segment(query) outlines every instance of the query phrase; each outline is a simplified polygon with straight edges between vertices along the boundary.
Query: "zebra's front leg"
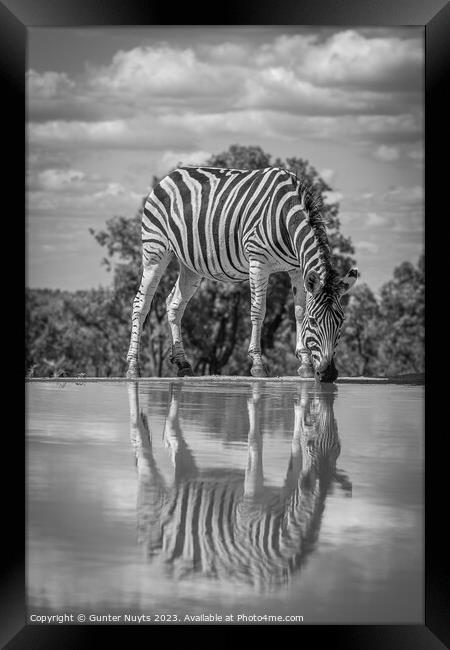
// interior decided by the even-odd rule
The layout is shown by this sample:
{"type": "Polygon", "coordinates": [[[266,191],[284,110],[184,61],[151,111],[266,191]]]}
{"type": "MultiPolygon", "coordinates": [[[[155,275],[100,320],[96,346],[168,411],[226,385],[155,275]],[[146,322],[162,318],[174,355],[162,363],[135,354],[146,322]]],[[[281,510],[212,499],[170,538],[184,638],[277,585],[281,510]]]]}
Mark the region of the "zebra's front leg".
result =
{"type": "Polygon", "coordinates": [[[251,321],[252,329],[248,355],[252,362],[251,373],[253,377],[264,377],[268,376],[269,372],[267,367],[263,360],[261,353],[261,331],[266,309],[266,296],[269,274],[267,267],[259,261],[251,260],[250,265],[249,273],[251,297],[251,321]]]}
{"type": "Polygon", "coordinates": [[[186,358],[182,340],[181,327],[181,321],[186,307],[189,301],[201,283],[201,277],[189,269],[180,262],[180,273],[177,281],[173,289],[166,302],[168,319],[169,323],[172,341],[172,345],[170,361],[177,366],[178,370],[177,374],[179,377],[184,376],[193,376],[192,367],[186,358]]]}
{"type": "Polygon", "coordinates": [[[294,302],[296,326],[296,348],[295,352],[296,356],[300,361],[300,365],[297,371],[298,375],[303,378],[315,378],[314,369],[311,362],[310,354],[303,342],[302,331],[302,326],[306,300],[302,274],[300,270],[296,270],[289,273],[291,280],[294,302]]]}
{"type": "Polygon", "coordinates": [[[144,266],[140,286],[133,303],[132,323],[130,344],[127,356],[128,368],[126,376],[133,379],[139,378],[140,374],[139,361],[140,339],[141,341],[142,328],[150,308],[153,297],[159,282],[163,273],[166,268],[170,258],[166,253],[158,262],[149,264],[144,262],[144,266]]]}

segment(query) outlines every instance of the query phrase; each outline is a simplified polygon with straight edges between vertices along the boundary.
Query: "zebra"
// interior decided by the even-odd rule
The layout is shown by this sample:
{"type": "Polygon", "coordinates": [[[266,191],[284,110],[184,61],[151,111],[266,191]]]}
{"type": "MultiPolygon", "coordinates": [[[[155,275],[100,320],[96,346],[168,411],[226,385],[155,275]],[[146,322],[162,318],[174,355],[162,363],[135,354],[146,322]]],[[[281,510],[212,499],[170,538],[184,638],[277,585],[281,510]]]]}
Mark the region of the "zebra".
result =
{"type": "Polygon", "coordinates": [[[333,414],[334,391],[326,390],[326,385],[303,384],[294,403],[294,423],[290,458],[283,487],[277,489],[264,486],[263,467],[263,437],[261,431],[261,386],[254,385],[247,404],[249,422],[247,464],[244,475],[240,472],[200,470],[190,449],[184,439],[179,420],[180,385],[172,385],[164,435],[174,468],[173,483],[167,482],[159,472],[153,457],[148,418],[139,407],[138,382],[129,382],[131,439],[136,457],[138,470],[138,539],[148,560],[154,562],[157,558],[169,576],[177,580],[197,574],[226,583],[244,583],[262,591],[276,589],[290,582],[316,547],[327,494],[336,482],[350,495],[352,487],[347,476],[335,468],[341,449],[336,420],[333,414]]]}
{"type": "Polygon", "coordinates": [[[142,329],[158,284],[172,256],[178,259],[180,267],[179,277],[166,301],[171,337],[171,362],[177,366],[178,376],[192,375],[193,371],[184,350],[181,332],[181,320],[187,304],[204,278],[229,282],[241,282],[249,279],[251,296],[251,334],[248,351],[252,376],[263,377],[269,374],[261,354],[261,331],[266,309],[266,292],[270,273],[286,270],[290,275],[295,309],[296,331],[296,356],[302,361],[297,373],[303,377],[315,377],[321,381],[334,382],[338,374],[333,359],[344,317],[339,298],[354,285],[359,271],[353,267],[342,279],[331,264],[331,253],[322,216],[323,204],[314,186],[287,170],[277,167],[254,170],[246,170],[200,166],[183,166],[172,171],[155,186],[144,202],[142,221],[142,273],[140,285],[133,303],[130,345],[127,355],[127,377],[133,379],[140,376],[139,351],[142,329]]]}

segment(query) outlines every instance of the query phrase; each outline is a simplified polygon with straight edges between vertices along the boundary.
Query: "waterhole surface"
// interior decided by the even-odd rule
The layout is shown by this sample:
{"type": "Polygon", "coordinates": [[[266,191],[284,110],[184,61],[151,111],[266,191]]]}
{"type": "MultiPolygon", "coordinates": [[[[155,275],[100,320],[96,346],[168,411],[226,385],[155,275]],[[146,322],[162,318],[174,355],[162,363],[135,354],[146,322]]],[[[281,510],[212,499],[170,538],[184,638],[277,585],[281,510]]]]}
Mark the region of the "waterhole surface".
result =
{"type": "Polygon", "coordinates": [[[28,382],[27,391],[27,616],[68,613],[98,616],[105,615],[152,617],[152,622],[185,623],[185,616],[215,616],[215,621],[238,623],[253,615],[263,622],[296,623],[303,617],[302,623],[423,623],[423,575],[424,463],[423,386],[351,383],[318,386],[314,381],[188,380],[141,380],[137,382],[28,382]]]}

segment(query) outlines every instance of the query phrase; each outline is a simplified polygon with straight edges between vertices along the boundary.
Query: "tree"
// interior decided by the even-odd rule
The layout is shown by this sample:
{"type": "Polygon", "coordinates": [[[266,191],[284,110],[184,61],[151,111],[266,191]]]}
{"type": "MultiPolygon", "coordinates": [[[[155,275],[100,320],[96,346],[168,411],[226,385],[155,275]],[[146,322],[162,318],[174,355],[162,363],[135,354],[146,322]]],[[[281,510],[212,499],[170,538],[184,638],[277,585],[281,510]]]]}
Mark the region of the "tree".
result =
{"type": "Polygon", "coordinates": [[[65,355],[61,354],[61,320],[63,313],[64,292],[48,290],[33,290],[27,289],[26,294],[25,329],[26,334],[25,347],[26,351],[25,358],[25,370],[28,376],[60,376],[65,374],[65,355]]]}
{"type": "Polygon", "coordinates": [[[379,353],[387,375],[424,372],[425,360],[424,356],[425,316],[425,271],[424,254],[419,259],[416,268],[411,262],[404,262],[394,269],[393,279],[384,284],[381,290],[380,309],[383,326],[382,330],[383,334],[379,353]]]}
{"type": "MultiPolygon", "coordinates": [[[[187,307],[183,321],[183,333],[186,351],[192,360],[194,371],[200,374],[240,374],[249,367],[247,353],[250,331],[250,303],[248,283],[227,284],[204,280],[187,307]],[[203,314],[200,323],[197,314],[203,314]]],[[[114,290],[119,303],[130,320],[131,305],[140,281],[141,259],[140,222],[143,208],[142,206],[135,218],[115,217],[107,221],[105,230],[98,232],[90,230],[100,245],[106,249],[107,255],[102,262],[112,270],[111,261],[119,261],[114,268],[114,290]]],[[[295,323],[289,277],[285,272],[271,275],[268,288],[266,316],[262,331],[262,351],[275,362],[275,371],[284,374],[281,359],[286,360],[279,350],[273,355],[279,335],[283,332],[284,345],[293,350],[295,346],[295,323]]],[[[165,317],[165,300],[177,277],[177,264],[174,260],[169,266],[158,287],[147,321],[151,332],[150,337],[146,325],[142,339],[141,366],[145,375],[174,373],[165,363],[170,347],[169,329],[165,317]]],[[[223,152],[210,157],[204,164],[212,166],[245,169],[261,169],[272,165],[282,167],[308,179],[322,194],[331,189],[308,162],[298,158],[288,158],[285,162],[278,158],[272,163],[272,156],[257,146],[242,146],[235,144],[223,152]]],[[[354,262],[352,255],[354,250],[350,240],[341,234],[338,216],[338,204],[325,205],[324,216],[329,225],[329,234],[334,264],[344,273],[354,262]]],[[[290,367],[297,362],[292,354],[290,367]]],[[[160,180],[153,177],[153,186],[160,180]]]]}
{"type": "MultiPolygon", "coordinates": [[[[105,252],[102,262],[113,275],[112,287],[73,292],[28,290],[26,305],[27,341],[26,371],[37,376],[56,376],[84,374],[99,376],[124,376],[126,368],[126,354],[129,342],[132,303],[140,282],[141,270],[141,230],[142,204],[134,217],[116,216],[108,220],[101,231],[89,230],[105,252]]],[[[197,374],[246,374],[249,368],[247,353],[250,333],[250,296],[248,282],[223,284],[204,280],[188,306],[183,321],[183,333],[186,351],[197,374]]],[[[295,357],[295,322],[289,277],[285,272],[271,275],[268,289],[266,317],[262,332],[262,349],[268,360],[272,374],[294,374],[298,363],[295,357]]],[[[169,265],[156,291],[142,336],[141,367],[144,375],[163,376],[175,373],[175,368],[167,363],[170,350],[170,339],[165,302],[178,275],[178,263],[174,259],[169,265]]],[[[236,144],[204,162],[209,165],[245,169],[258,169],[273,165],[282,167],[308,179],[322,194],[331,189],[307,161],[295,157],[272,162],[272,156],[257,146],[244,147],[236,144]]],[[[335,265],[344,273],[353,262],[353,247],[350,240],[342,235],[338,215],[339,204],[325,205],[324,216],[328,222],[329,237],[335,265]]],[[[153,177],[153,186],[160,180],[153,177]]]]}
{"type": "Polygon", "coordinates": [[[183,323],[185,334],[185,346],[188,354],[193,361],[193,369],[195,374],[221,374],[224,368],[227,367],[227,374],[241,374],[242,370],[250,367],[245,347],[248,334],[248,324],[246,314],[249,303],[249,289],[247,284],[227,284],[204,281],[188,306],[183,323]]]}
{"type": "Polygon", "coordinates": [[[379,305],[375,296],[367,284],[356,285],[350,296],[346,311],[346,318],[341,333],[341,340],[336,353],[336,363],[341,375],[354,376],[372,376],[378,374],[379,369],[378,352],[381,335],[381,329],[380,325],[381,317],[379,305]]]}
{"type": "MultiPolygon", "coordinates": [[[[295,326],[293,302],[289,277],[287,273],[274,273],[270,278],[267,293],[267,308],[261,336],[261,345],[263,354],[270,359],[271,373],[285,374],[280,366],[279,349],[276,355],[271,354],[275,347],[277,338],[284,329],[285,344],[291,349],[295,348],[295,326]],[[290,323],[286,329],[286,321],[290,323]]],[[[287,169],[300,177],[308,179],[309,183],[315,186],[321,195],[331,189],[307,161],[293,157],[284,161],[278,158],[272,163],[272,156],[263,151],[260,146],[251,146],[247,147],[234,144],[227,150],[209,158],[205,163],[212,166],[245,169],[258,169],[267,167],[272,165],[287,169]]],[[[355,261],[350,256],[354,251],[351,241],[340,233],[340,223],[337,217],[339,204],[324,205],[324,218],[328,225],[333,264],[342,272],[347,271],[355,261]]],[[[240,347],[248,347],[250,327],[249,308],[241,313],[241,318],[245,317],[245,330],[247,334],[240,347]]],[[[248,285],[244,285],[240,291],[242,308],[249,304],[249,296],[248,285]]],[[[220,292],[224,290],[216,283],[216,291],[220,292]]],[[[238,356],[242,362],[243,352],[242,348],[238,356]]],[[[224,367],[224,371],[231,372],[231,367],[224,367]]]]}
{"type": "MultiPolygon", "coordinates": [[[[106,249],[107,255],[102,261],[108,271],[114,272],[113,287],[117,313],[117,324],[120,330],[123,344],[121,352],[121,376],[126,372],[126,355],[129,343],[132,303],[138,289],[142,271],[141,248],[141,223],[144,200],[134,219],[117,216],[107,220],[105,230],[96,232],[92,228],[90,231],[100,245],[106,249]]],[[[174,259],[169,265],[159,284],[143,329],[141,352],[141,368],[144,375],[157,376],[165,376],[168,370],[166,361],[170,352],[170,339],[169,328],[166,316],[166,299],[178,275],[178,264],[174,259]]],[[[153,185],[159,180],[154,176],[153,185]]]]}
{"type": "Polygon", "coordinates": [[[101,288],[84,291],[68,292],[44,290],[28,290],[26,300],[26,372],[31,376],[75,376],[82,374],[93,376],[122,376],[126,367],[123,351],[128,337],[128,319],[125,320],[118,310],[114,293],[111,289],[101,288]]]}
{"type": "MultiPolygon", "coordinates": [[[[340,230],[341,224],[338,217],[339,207],[339,202],[327,203],[325,201],[324,208],[323,217],[327,225],[327,233],[332,253],[332,264],[338,271],[342,275],[346,274],[349,269],[356,263],[352,256],[355,251],[350,238],[343,235],[340,230]]],[[[285,164],[281,159],[277,158],[274,165],[285,168],[294,173],[300,178],[307,178],[308,182],[313,185],[321,196],[333,189],[320,177],[317,171],[308,161],[296,157],[288,158],[285,164]]]]}

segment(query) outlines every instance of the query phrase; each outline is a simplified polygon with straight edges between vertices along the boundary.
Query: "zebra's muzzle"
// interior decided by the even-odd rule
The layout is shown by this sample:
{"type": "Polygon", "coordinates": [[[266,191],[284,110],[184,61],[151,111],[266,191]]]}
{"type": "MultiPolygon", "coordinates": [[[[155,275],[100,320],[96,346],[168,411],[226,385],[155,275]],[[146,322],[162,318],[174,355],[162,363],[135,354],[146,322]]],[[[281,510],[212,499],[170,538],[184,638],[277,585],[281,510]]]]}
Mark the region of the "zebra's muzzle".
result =
{"type": "Polygon", "coordinates": [[[338,372],[336,367],[334,363],[334,359],[331,359],[331,362],[326,361],[322,361],[316,369],[315,374],[318,381],[328,383],[335,382],[338,376],[338,372]]]}

